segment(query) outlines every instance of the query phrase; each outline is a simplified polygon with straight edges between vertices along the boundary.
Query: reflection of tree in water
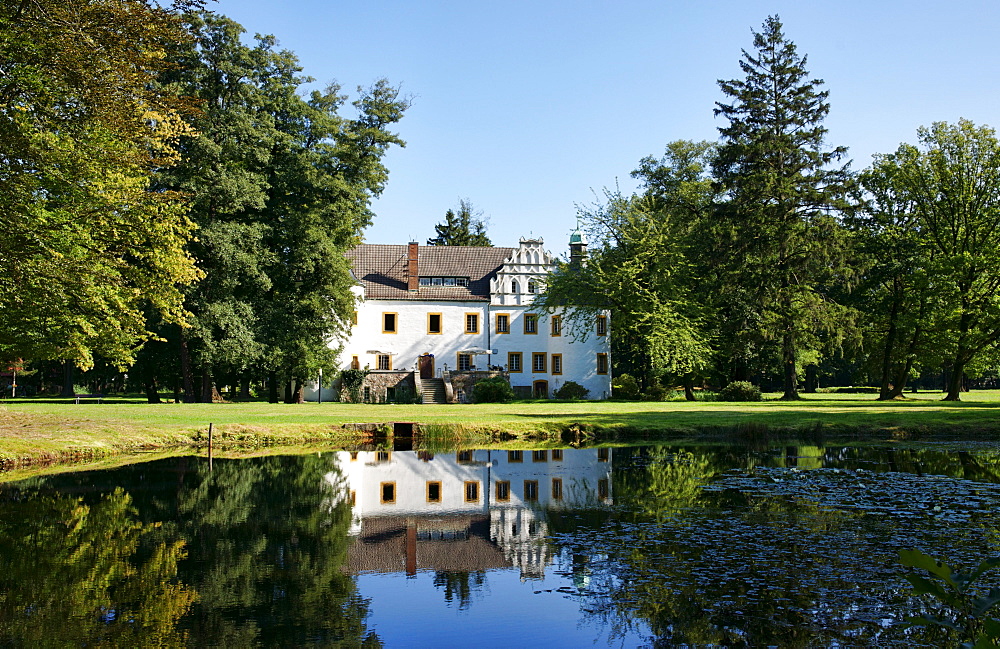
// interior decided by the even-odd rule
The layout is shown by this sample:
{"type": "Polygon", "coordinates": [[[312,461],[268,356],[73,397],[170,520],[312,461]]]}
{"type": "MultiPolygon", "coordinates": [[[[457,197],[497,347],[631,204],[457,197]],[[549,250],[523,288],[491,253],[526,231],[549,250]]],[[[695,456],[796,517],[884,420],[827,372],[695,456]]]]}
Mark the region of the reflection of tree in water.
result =
{"type": "Polygon", "coordinates": [[[451,603],[456,600],[460,610],[468,608],[472,601],[473,593],[481,592],[485,584],[485,572],[457,572],[439,571],[435,573],[433,582],[435,587],[443,590],[446,602],[451,603]]]}
{"type": "Polygon", "coordinates": [[[365,627],[370,602],[358,595],[354,581],[343,572],[351,508],[324,476],[338,471],[331,457],[291,456],[215,462],[213,471],[199,458],[179,458],[109,471],[55,477],[31,483],[48,491],[68,489],[84,493],[89,505],[68,497],[58,508],[37,498],[29,500],[16,496],[0,500],[0,550],[4,564],[34,549],[40,557],[13,578],[7,573],[0,578],[18,586],[0,592],[0,638],[30,638],[29,631],[47,639],[67,633],[67,644],[112,643],[135,645],[251,646],[258,645],[380,646],[379,638],[365,627]],[[146,622],[128,627],[131,635],[120,642],[111,635],[124,614],[146,622]],[[107,614],[101,617],[73,605],[77,602],[96,601],[107,614]],[[132,495],[113,490],[121,483],[132,495]]]}
{"type": "MultiPolygon", "coordinates": [[[[627,506],[591,519],[562,517],[550,518],[558,553],[566,562],[573,557],[573,577],[584,616],[619,635],[648,626],[655,646],[697,645],[806,647],[837,644],[863,646],[887,644],[945,646],[949,640],[920,629],[906,630],[890,623],[927,610],[911,596],[895,554],[899,547],[918,544],[942,556],[971,556],[988,550],[989,531],[1000,525],[996,504],[1000,497],[993,486],[937,478],[926,482],[918,473],[899,474],[833,469],[809,471],[759,468],[725,473],[726,466],[749,467],[754,463],[706,451],[620,449],[615,453],[615,502],[627,506]],[[586,562],[586,580],[577,579],[577,557],[586,562]],[[940,514],[924,511],[924,502],[944,504],[940,514]]],[[[974,475],[990,482],[991,454],[976,454],[952,459],[949,465],[965,476],[974,475]]],[[[896,463],[941,468],[949,461],[942,453],[897,453],[896,463]]]]}
{"type": "Polygon", "coordinates": [[[349,503],[337,497],[324,475],[337,470],[332,460],[311,455],[262,458],[234,461],[216,461],[212,472],[200,461],[179,480],[176,500],[160,501],[165,534],[177,534],[189,540],[189,559],[184,565],[186,577],[196,584],[200,596],[187,623],[194,644],[244,646],[251,644],[278,645],[379,645],[377,637],[365,629],[369,603],[357,594],[354,581],[343,572],[351,513],[349,503]]]}
{"type": "Polygon", "coordinates": [[[130,496],[119,488],[88,505],[81,498],[69,496],[48,496],[16,489],[0,494],[0,592],[0,643],[16,646],[78,646],[96,644],[120,646],[175,646],[183,644],[187,635],[176,625],[197,597],[192,589],[176,580],[178,561],[185,556],[183,539],[172,539],[148,543],[156,525],[139,522],[130,496]],[[141,553],[140,544],[148,546],[141,553]]]}

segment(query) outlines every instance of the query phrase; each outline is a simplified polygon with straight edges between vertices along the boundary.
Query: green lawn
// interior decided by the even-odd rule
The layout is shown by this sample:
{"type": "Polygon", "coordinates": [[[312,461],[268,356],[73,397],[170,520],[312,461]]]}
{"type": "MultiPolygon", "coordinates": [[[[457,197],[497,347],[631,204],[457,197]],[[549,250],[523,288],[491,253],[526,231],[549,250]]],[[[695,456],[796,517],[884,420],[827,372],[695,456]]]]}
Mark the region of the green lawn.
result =
{"type": "Polygon", "coordinates": [[[223,404],[147,404],[135,399],[112,399],[102,404],[76,404],[41,399],[0,402],[0,461],[9,465],[46,459],[59,460],[76,457],[97,457],[143,449],[159,449],[203,443],[210,422],[214,425],[216,443],[275,444],[335,443],[353,438],[341,428],[348,423],[383,423],[405,421],[438,426],[457,435],[484,435],[504,431],[520,436],[546,436],[574,426],[596,434],[636,434],[696,437],[736,428],[821,429],[830,434],[873,434],[899,437],[931,431],[967,434],[1000,440],[1000,391],[978,391],[966,394],[961,403],[940,402],[941,392],[915,394],[905,401],[881,403],[873,395],[811,394],[796,402],[781,402],[773,394],[760,403],[686,402],[520,402],[512,404],[450,405],[418,405],[315,403],[296,405],[259,403],[223,404]]]}

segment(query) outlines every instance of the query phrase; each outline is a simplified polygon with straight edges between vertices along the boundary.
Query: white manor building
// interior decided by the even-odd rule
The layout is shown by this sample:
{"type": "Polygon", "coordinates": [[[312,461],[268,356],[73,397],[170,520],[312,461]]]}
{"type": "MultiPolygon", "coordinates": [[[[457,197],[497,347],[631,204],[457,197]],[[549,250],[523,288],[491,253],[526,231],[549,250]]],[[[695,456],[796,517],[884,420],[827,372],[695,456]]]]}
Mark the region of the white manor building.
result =
{"type": "MultiPolygon", "coordinates": [[[[495,247],[395,245],[361,244],[348,253],[358,285],[354,288],[358,301],[356,319],[342,349],[340,368],[370,369],[361,397],[368,401],[394,401],[414,397],[425,402],[460,402],[469,400],[475,381],[497,373],[506,375],[519,396],[548,398],[566,382],[573,381],[589,390],[589,399],[602,399],[611,396],[609,313],[596,316],[586,338],[574,336],[559,313],[548,314],[532,305],[544,279],[553,268],[552,255],[542,248],[542,239],[521,239],[517,248],[495,247]]],[[[586,245],[579,232],[570,238],[572,263],[583,263],[586,245]]],[[[324,389],[323,399],[336,398],[331,389],[324,389]]]]}

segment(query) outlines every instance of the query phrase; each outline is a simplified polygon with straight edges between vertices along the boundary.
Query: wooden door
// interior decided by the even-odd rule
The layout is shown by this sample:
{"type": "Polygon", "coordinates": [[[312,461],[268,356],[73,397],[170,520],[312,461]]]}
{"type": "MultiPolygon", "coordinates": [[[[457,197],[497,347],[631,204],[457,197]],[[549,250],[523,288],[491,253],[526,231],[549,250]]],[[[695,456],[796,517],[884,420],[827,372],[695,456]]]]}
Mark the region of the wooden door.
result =
{"type": "Polygon", "coordinates": [[[421,379],[429,379],[434,377],[434,356],[430,354],[426,354],[419,357],[419,370],[421,379]]]}

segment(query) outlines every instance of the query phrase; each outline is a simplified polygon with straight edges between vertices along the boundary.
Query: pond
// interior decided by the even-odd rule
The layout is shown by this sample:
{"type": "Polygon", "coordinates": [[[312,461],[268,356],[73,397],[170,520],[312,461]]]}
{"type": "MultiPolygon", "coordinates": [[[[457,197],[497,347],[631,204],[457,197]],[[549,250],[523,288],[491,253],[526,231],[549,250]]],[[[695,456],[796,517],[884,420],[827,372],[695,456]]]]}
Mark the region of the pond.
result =
{"type": "Polygon", "coordinates": [[[928,610],[928,603],[911,595],[897,551],[911,546],[965,567],[999,551],[1000,539],[1000,450],[996,446],[952,443],[915,446],[794,446],[774,448],[652,446],[578,449],[409,451],[363,450],[229,460],[179,457],[119,468],[0,483],[0,645],[261,646],[553,646],[940,646],[945,639],[900,625],[906,616],[928,610]]]}

